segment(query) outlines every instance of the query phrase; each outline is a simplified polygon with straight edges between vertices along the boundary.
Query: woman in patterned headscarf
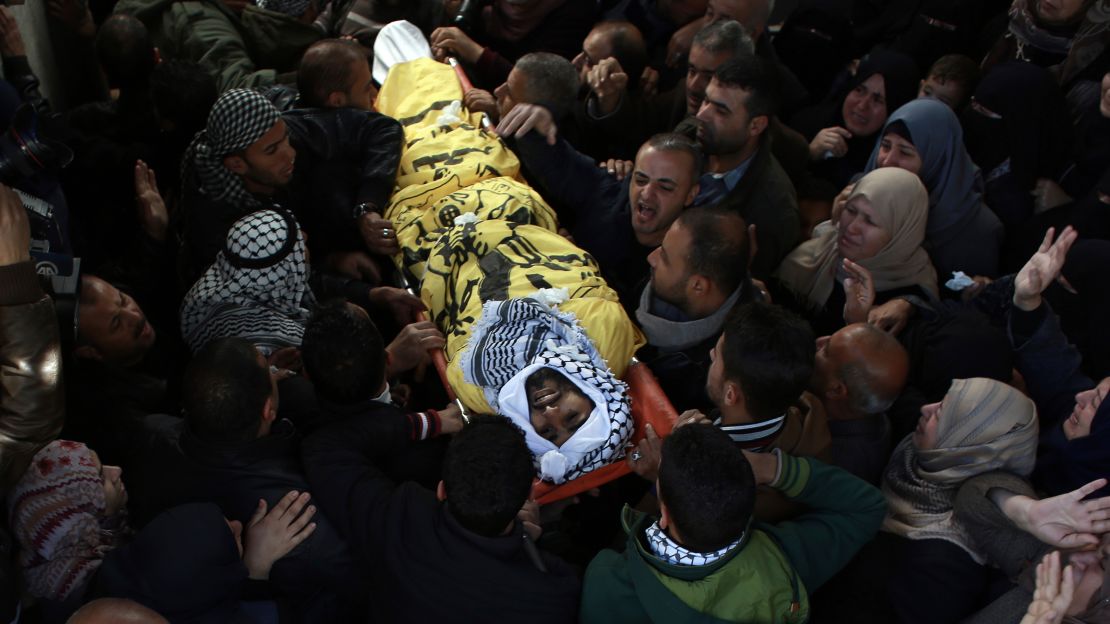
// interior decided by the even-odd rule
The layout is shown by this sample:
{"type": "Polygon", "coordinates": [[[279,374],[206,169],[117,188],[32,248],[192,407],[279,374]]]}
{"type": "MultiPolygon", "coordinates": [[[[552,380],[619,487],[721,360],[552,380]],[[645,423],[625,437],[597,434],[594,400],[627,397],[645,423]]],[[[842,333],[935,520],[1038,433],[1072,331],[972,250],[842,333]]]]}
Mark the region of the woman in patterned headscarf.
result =
{"type": "Polygon", "coordinates": [[[218,254],[215,262],[186,294],[181,312],[182,336],[194,352],[213,339],[234,336],[249,339],[267,355],[281,348],[300,345],[309,312],[315,300],[308,284],[307,252],[304,235],[291,213],[275,210],[261,210],[237,220],[228,232],[224,248],[218,254]]]}

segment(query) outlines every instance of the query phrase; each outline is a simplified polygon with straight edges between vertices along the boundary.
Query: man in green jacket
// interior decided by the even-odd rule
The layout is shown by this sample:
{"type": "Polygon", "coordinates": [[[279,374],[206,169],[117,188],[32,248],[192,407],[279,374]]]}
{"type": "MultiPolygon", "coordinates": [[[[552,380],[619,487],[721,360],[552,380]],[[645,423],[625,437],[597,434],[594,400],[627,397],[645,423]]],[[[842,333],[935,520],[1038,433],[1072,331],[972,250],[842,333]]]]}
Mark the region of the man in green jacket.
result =
{"type": "Polygon", "coordinates": [[[316,13],[313,2],[302,13],[294,14],[261,8],[240,0],[119,0],[115,12],[132,15],[144,22],[163,57],[190,60],[202,65],[217,79],[219,93],[234,88],[260,88],[279,82],[294,82],[296,64],[307,47],[325,35],[311,24],[316,13]]]}
{"type": "Polygon", "coordinates": [[[585,576],[580,614],[581,622],[733,622],[756,623],[806,622],[809,616],[809,594],[831,577],[876,533],[885,515],[885,502],[879,490],[847,472],[808,458],[795,458],[780,452],[757,454],[740,451],[723,431],[711,426],[693,425],[678,427],[664,442],[657,486],[662,516],[656,519],[625,508],[622,520],[629,537],[624,554],[605,549],[590,563],[585,576]],[[757,485],[768,485],[811,509],[793,520],[772,526],[751,521],[757,485]]]}

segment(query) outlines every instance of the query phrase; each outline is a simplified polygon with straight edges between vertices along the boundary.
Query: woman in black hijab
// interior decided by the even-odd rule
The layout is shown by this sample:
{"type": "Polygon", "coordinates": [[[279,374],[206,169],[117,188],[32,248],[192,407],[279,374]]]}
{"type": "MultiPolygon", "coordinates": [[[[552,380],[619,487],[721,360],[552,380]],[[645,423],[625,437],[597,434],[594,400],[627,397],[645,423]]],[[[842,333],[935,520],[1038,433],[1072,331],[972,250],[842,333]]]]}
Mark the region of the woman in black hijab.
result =
{"type": "Polygon", "coordinates": [[[1056,180],[1071,157],[1073,129],[1061,91],[1048,71],[1029,63],[1011,62],[995,67],[982,78],[962,118],[968,152],[982,171],[985,184],[985,202],[998,214],[1010,236],[1034,214],[1034,192],[1038,179],[1056,180]]]}
{"type": "Polygon", "coordinates": [[[876,51],[862,61],[855,75],[844,89],[839,90],[823,103],[801,112],[793,119],[791,125],[810,141],[811,170],[815,176],[827,181],[839,190],[849,183],[854,175],[864,170],[878,134],[883,127],[890,113],[915,97],[919,79],[919,70],[911,59],[900,53],[888,51],[876,51]]]}

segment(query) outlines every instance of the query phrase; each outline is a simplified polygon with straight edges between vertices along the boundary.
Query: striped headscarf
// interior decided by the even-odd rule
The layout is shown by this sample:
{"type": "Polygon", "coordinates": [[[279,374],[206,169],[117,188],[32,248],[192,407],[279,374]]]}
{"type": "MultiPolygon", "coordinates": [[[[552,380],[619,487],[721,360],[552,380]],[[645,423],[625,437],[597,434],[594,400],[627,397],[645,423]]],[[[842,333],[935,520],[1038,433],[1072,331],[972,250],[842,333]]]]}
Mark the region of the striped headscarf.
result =
{"type": "Polygon", "coordinates": [[[74,591],[82,588],[101,564],[105,555],[116,546],[116,537],[126,532],[125,515],[105,519],[106,497],[101,475],[90,450],[86,445],[73,441],[56,440],[38,452],[8,498],[11,528],[19,544],[18,563],[28,591],[33,596],[58,601],[64,600],[74,591]],[[117,530],[108,530],[113,524],[117,530]]]}
{"type": "Polygon", "coordinates": [[[208,116],[206,128],[197,133],[184,155],[182,169],[182,180],[189,180],[189,169],[197,175],[202,193],[214,200],[228,202],[243,209],[259,206],[259,202],[247,191],[239,177],[224,166],[223,159],[230,154],[245,149],[266,134],[280,118],[280,113],[271,102],[258,92],[247,89],[233,89],[226,92],[217,100],[208,116]]]}

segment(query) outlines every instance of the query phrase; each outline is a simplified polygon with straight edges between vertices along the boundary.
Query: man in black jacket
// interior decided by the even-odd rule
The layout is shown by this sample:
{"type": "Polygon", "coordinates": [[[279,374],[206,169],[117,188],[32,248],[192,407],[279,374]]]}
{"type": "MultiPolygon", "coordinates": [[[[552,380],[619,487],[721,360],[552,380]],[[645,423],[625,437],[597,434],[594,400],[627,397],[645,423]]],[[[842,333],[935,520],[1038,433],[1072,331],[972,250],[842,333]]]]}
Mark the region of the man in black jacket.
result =
{"type": "MultiPolygon", "coordinates": [[[[165,509],[189,502],[213,502],[220,506],[227,518],[247,524],[262,498],[271,508],[290,490],[305,492],[310,489],[299,460],[299,437],[290,422],[277,419],[278,393],[267,363],[248,341],[234,338],[212,341],[195,355],[186,372],[181,396],[186,420],[167,419],[129,483],[133,495],[131,513],[137,523],[146,522],[165,509]]],[[[317,513],[315,533],[273,567],[269,579],[281,602],[287,603],[305,622],[350,621],[363,611],[362,580],[351,553],[326,516],[317,513]]]]}
{"type": "Polygon", "coordinates": [[[399,250],[393,226],[380,215],[389,198],[400,157],[403,135],[400,123],[381,114],[349,108],[296,110],[281,114],[263,95],[246,89],[234,89],[223,94],[212,109],[206,129],[197,135],[184,157],[182,241],[185,280],[189,285],[214,259],[231,224],[248,213],[279,204],[293,210],[304,229],[311,232],[310,244],[314,255],[321,259],[331,252],[368,249],[373,253],[391,255],[399,250]]]}
{"type": "Polygon", "coordinates": [[[532,521],[517,519],[528,497],[535,468],[521,430],[503,417],[477,417],[452,440],[446,456],[442,480],[434,493],[412,483],[396,485],[375,464],[392,447],[407,443],[406,422],[400,414],[390,418],[349,418],[318,430],[304,442],[303,457],[315,497],[374,579],[367,587],[377,620],[393,622],[477,621],[496,620],[537,623],[575,621],[580,588],[576,574],[566,563],[536,550],[532,540],[540,530],[532,521]]]}

